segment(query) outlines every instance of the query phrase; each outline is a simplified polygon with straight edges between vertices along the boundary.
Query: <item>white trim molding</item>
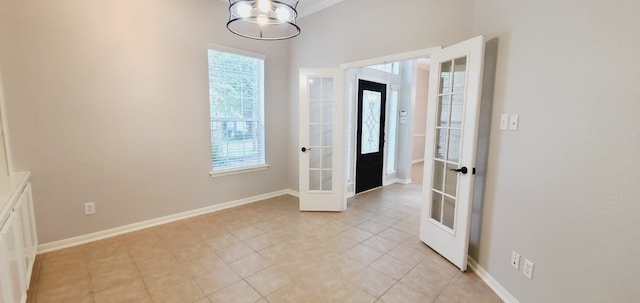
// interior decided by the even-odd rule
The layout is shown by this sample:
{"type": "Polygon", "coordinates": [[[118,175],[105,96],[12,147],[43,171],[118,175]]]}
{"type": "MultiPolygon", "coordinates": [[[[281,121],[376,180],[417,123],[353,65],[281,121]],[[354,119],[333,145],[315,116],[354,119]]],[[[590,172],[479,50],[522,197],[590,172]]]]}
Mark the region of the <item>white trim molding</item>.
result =
{"type": "Polygon", "coordinates": [[[515,297],[496,280],[482,267],[472,258],[469,256],[467,257],[468,265],[476,274],[481,279],[506,303],[520,303],[515,297]]]}
{"type": "Polygon", "coordinates": [[[407,185],[405,184],[410,184],[412,183],[412,179],[410,178],[406,178],[408,179],[397,179],[396,182],[399,183],[403,184],[407,185]]]}
{"type": "Polygon", "coordinates": [[[238,206],[252,203],[268,199],[279,196],[286,195],[298,196],[296,191],[287,189],[254,196],[209,206],[153,219],[113,228],[57,241],[42,244],[38,246],[38,254],[50,252],[91,242],[116,236],[135,231],[172,222],[222,210],[238,206]]]}
{"type": "Polygon", "coordinates": [[[268,163],[263,165],[259,165],[255,166],[238,168],[226,170],[214,171],[209,172],[210,177],[219,177],[231,175],[258,171],[265,170],[269,168],[269,167],[268,163]]]}
{"type": "Polygon", "coordinates": [[[431,54],[435,51],[442,49],[442,46],[432,47],[423,49],[406,52],[397,54],[379,57],[341,64],[340,67],[344,69],[361,67],[366,66],[379,64],[384,63],[400,61],[408,60],[427,57],[431,57],[431,54]]]}

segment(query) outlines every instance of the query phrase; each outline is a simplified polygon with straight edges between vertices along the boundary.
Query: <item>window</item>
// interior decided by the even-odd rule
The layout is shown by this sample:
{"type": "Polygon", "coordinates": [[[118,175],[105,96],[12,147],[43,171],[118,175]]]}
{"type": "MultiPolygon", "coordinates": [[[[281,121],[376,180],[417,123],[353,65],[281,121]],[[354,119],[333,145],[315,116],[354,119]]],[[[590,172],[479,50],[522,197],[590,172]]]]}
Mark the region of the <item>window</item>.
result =
{"type": "Polygon", "coordinates": [[[208,64],[210,107],[211,142],[212,174],[228,171],[260,167],[265,165],[264,122],[264,56],[226,49],[222,52],[219,47],[210,48],[208,50],[208,64]]]}
{"type": "Polygon", "coordinates": [[[387,143],[388,147],[387,152],[387,160],[386,173],[389,174],[396,172],[396,168],[397,132],[398,100],[399,90],[396,88],[392,88],[390,95],[390,99],[388,103],[388,122],[387,143]]]}
{"type": "Polygon", "coordinates": [[[393,63],[388,63],[373,65],[367,67],[378,70],[392,74],[397,75],[399,75],[399,72],[400,62],[391,62],[393,63]]]}

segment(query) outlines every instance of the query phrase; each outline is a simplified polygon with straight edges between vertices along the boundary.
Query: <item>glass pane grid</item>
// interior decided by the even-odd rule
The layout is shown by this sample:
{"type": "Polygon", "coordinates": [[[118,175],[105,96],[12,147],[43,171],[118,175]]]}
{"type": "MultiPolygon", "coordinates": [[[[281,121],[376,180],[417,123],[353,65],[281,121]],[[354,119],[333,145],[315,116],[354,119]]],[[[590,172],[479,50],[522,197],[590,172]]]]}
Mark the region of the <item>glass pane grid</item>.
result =
{"type": "Polygon", "coordinates": [[[398,111],[397,113],[398,90],[392,90],[390,95],[389,106],[389,119],[388,126],[387,155],[387,164],[386,171],[388,174],[396,171],[396,166],[395,162],[396,158],[396,147],[397,125],[397,119],[398,111]]]}
{"type": "Polygon", "coordinates": [[[440,68],[440,83],[438,89],[438,112],[435,130],[436,134],[435,138],[434,151],[435,156],[433,160],[434,169],[433,173],[431,218],[441,223],[443,228],[454,230],[457,189],[458,173],[451,170],[459,167],[460,150],[462,130],[462,123],[464,104],[464,90],[466,83],[466,57],[461,58],[441,63],[440,68]]]}
{"type": "Polygon", "coordinates": [[[312,77],[308,80],[309,102],[309,182],[309,190],[317,192],[331,191],[333,179],[332,173],[333,155],[333,78],[312,77]]]}

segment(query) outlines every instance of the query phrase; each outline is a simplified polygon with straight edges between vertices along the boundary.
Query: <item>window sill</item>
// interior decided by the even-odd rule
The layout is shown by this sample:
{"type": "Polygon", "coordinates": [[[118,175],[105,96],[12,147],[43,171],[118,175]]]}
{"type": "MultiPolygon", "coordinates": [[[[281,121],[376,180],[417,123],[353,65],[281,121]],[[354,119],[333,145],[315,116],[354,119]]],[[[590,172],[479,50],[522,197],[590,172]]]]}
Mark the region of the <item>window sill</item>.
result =
{"type": "Polygon", "coordinates": [[[212,177],[212,178],[225,176],[238,174],[252,172],[264,170],[265,170],[270,167],[269,166],[268,164],[263,164],[265,165],[260,165],[254,166],[235,169],[224,170],[218,171],[213,171],[209,172],[210,177],[212,177]]]}

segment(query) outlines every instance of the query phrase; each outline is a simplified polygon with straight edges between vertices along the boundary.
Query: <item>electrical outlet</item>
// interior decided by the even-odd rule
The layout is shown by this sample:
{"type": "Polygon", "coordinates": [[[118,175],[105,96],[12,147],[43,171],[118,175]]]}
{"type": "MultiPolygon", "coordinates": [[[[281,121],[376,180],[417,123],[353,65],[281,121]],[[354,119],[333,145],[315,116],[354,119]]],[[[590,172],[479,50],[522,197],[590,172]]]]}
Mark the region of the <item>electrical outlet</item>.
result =
{"type": "Polygon", "coordinates": [[[501,115],[500,126],[500,130],[507,130],[508,128],[509,119],[509,115],[507,114],[503,114],[501,115]]]}
{"type": "Polygon", "coordinates": [[[519,115],[517,114],[510,114],[508,120],[508,125],[509,123],[508,129],[514,131],[518,130],[519,120],[519,115]]]}
{"type": "Polygon", "coordinates": [[[86,202],[88,203],[84,203],[84,211],[85,215],[90,215],[95,214],[95,203],[93,202],[86,202]]]}
{"type": "Polygon", "coordinates": [[[525,261],[523,270],[523,274],[528,278],[531,280],[533,276],[534,264],[533,262],[525,258],[525,261]]]}
{"type": "Polygon", "coordinates": [[[519,270],[519,267],[521,255],[514,251],[512,251],[511,262],[510,261],[511,266],[515,268],[517,270],[519,270]]]}

